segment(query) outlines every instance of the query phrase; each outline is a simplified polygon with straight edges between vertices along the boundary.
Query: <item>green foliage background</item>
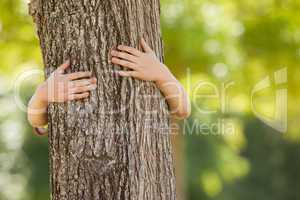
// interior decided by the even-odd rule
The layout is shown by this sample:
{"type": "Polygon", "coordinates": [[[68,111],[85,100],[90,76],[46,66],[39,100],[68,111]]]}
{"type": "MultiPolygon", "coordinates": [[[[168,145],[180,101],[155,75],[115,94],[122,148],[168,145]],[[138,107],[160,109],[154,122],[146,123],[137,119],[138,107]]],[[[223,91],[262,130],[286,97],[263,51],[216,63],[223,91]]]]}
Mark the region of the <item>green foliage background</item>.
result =
{"type": "MultiPolygon", "coordinates": [[[[183,123],[181,138],[184,144],[184,153],[185,179],[187,200],[238,200],[242,199],[273,200],[300,200],[300,143],[299,80],[300,70],[298,65],[300,56],[300,0],[262,0],[258,1],[240,0],[162,0],[162,27],[165,44],[166,63],[189,91],[193,105],[193,112],[191,117],[183,123]],[[288,88],[288,133],[279,133],[259,120],[253,113],[251,106],[251,91],[256,84],[267,76],[273,81],[274,71],[287,67],[288,82],[280,87],[274,84],[268,89],[262,91],[258,94],[256,108],[270,117],[275,113],[275,93],[277,88],[288,88]],[[226,92],[226,112],[221,112],[220,99],[196,98],[195,89],[200,81],[206,81],[216,86],[220,92],[222,83],[235,83],[226,92]],[[201,130],[196,126],[217,124],[221,119],[233,125],[235,134],[216,134],[212,131],[201,130]],[[198,111],[199,107],[218,111],[213,114],[204,114],[198,111]]],[[[13,93],[13,85],[24,70],[42,69],[41,54],[33,23],[27,12],[26,0],[0,0],[0,7],[0,200],[32,200],[49,199],[48,149],[47,139],[34,136],[26,120],[26,114],[16,105],[13,93]]],[[[37,85],[42,79],[42,75],[37,75],[24,81],[20,90],[23,103],[27,102],[37,85]]],[[[212,93],[211,88],[206,88],[205,92],[212,93]]]]}

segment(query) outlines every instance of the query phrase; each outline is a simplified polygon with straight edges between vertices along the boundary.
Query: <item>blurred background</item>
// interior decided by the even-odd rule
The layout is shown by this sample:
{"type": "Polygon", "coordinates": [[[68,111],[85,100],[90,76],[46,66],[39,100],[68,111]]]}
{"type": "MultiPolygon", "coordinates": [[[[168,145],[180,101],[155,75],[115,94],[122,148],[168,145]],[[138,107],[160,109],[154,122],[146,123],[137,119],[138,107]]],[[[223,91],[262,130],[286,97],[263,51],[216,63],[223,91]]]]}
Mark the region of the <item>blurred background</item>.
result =
{"type": "MultiPolygon", "coordinates": [[[[181,124],[181,129],[174,136],[174,154],[178,179],[178,188],[180,199],[193,200],[295,200],[300,199],[300,105],[299,79],[300,75],[299,61],[300,57],[300,0],[262,0],[258,1],[240,0],[162,0],[162,28],[165,45],[166,63],[185,86],[189,92],[193,106],[192,116],[181,124]],[[279,130],[264,123],[259,117],[271,119],[278,111],[276,105],[279,91],[287,91],[288,104],[287,109],[287,130],[279,130]],[[254,104],[251,103],[251,93],[260,82],[269,76],[269,85],[255,93],[254,104]],[[278,71],[281,72],[281,84],[277,84],[278,71]]],[[[49,199],[48,138],[35,136],[26,120],[26,113],[15,104],[13,85],[22,72],[35,69],[42,69],[41,53],[33,22],[28,14],[26,0],[0,0],[0,7],[0,200],[34,200],[49,199]]],[[[43,79],[42,73],[23,80],[20,91],[22,102],[26,105],[36,87],[43,79]]],[[[285,113],[284,101],[280,102],[285,113]]]]}

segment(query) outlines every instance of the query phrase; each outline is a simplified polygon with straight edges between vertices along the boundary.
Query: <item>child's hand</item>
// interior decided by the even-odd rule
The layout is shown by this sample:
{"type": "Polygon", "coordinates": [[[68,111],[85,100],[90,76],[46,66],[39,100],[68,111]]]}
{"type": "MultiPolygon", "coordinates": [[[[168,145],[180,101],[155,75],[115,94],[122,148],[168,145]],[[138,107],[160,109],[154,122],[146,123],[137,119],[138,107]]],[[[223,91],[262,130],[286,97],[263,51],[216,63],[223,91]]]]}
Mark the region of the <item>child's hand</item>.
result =
{"type": "Polygon", "coordinates": [[[113,50],[111,53],[112,57],[112,63],[131,69],[131,71],[118,71],[118,75],[125,77],[132,77],[144,80],[150,81],[154,81],[160,90],[164,95],[169,105],[170,110],[172,115],[181,118],[185,118],[190,115],[191,109],[188,96],[180,83],[173,75],[165,65],[159,61],[155,54],[152,50],[147,44],[143,38],[141,41],[141,45],[144,51],[144,53],[134,48],[126,46],[118,46],[118,51],[113,50]]]}
{"type": "Polygon", "coordinates": [[[36,128],[41,127],[48,123],[47,116],[47,108],[49,102],[64,102],[69,100],[80,99],[90,96],[88,92],[96,88],[96,78],[91,78],[91,72],[79,72],[68,74],[64,74],[65,70],[70,66],[70,62],[66,62],[57,68],[50,76],[47,80],[40,85],[33,96],[29,102],[27,110],[28,120],[33,127],[35,127],[35,130],[38,134],[43,135],[48,132],[41,128],[36,128]]]}
{"type": "Polygon", "coordinates": [[[171,74],[167,67],[159,61],[155,54],[145,41],[143,38],[141,41],[141,45],[144,51],[144,53],[134,48],[122,45],[118,46],[119,51],[114,50],[111,52],[112,58],[112,63],[131,69],[133,71],[118,71],[117,73],[121,76],[125,77],[129,77],[129,76],[143,80],[159,82],[163,82],[169,78],[171,74]]]}
{"type": "Polygon", "coordinates": [[[80,99],[85,98],[89,96],[89,91],[96,89],[96,78],[91,78],[91,72],[77,72],[69,74],[64,74],[65,70],[70,66],[70,62],[68,60],[67,62],[58,67],[43,84],[39,87],[37,91],[37,95],[42,101],[47,103],[52,102],[63,102],[76,99],[80,99]]]}

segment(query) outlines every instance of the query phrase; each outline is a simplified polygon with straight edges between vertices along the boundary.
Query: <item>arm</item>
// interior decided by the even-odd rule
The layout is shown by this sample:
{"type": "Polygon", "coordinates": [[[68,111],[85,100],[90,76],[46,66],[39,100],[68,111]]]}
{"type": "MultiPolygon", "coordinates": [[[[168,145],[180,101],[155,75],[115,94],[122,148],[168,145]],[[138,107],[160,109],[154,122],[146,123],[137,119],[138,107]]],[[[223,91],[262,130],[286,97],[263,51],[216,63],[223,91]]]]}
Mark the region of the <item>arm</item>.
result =
{"type": "Polygon", "coordinates": [[[27,115],[29,123],[34,127],[40,127],[44,126],[48,123],[47,114],[47,107],[50,102],[64,102],[72,100],[81,99],[88,97],[90,91],[96,88],[96,79],[91,77],[91,72],[79,72],[68,74],[64,74],[65,70],[71,65],[68,61],[57,68],[50,76],[46,81],[39,85],[37,89],[29,102],[27,110],[27,115]]]}
{"type": "Polygon", "coordinates": [[[158,87],[165,97],[169,106],[172,115],[179,118],[186,118],[190,115],[191,109],[188,96],[185,91],[183,87],[177,79],[173,75],[170,71],[164,64],[159,61],[155,54],[145,41],[142,38],[141,43],[144,53],[134,48],[120,45],[117,51],[114,50],[111,52],[112,56],[112,63],[131,69],[133,71],[118,71],[118,75],[125,77],[130,77],[129,76],[143,80],[150,81],[154,81],[158,87]]]}

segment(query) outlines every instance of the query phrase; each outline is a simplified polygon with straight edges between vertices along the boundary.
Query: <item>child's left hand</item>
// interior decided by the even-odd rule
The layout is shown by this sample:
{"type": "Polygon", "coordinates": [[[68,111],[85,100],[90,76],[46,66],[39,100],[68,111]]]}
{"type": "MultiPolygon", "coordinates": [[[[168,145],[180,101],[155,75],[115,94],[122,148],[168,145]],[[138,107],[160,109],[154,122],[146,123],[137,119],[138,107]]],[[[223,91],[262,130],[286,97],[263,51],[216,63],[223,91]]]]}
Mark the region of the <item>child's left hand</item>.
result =
{"type": "Polygon", "coordinates": [[[144,51],[144,53],[134,48],[122,45],[118,47],[118,51],[113,50],[111,53],[112,57],[112,63],[131,69],[130,71],[120,71],[116,72],[121,76],[126,77],[132,77],[148,81],[154,81],[167,100],[171,113],[172,114],[180,118],[185,118],[190,115],[191,109],[188,96],[180,83],[173,75],[167,67],[162,63],[161,63],[152,50],[147,44],[143,38],[141,41],[141,45],[144,51]]]}
{"type": "Polygon", "coordinates": [[[164,64],[159,61],[154,52],[147,44],[144,39],[141,39],[141,45],[144,51],[144,53],[134,48],[126,46],[120,45],[118,47],[118,51],[114,50],[111,52],[112,58],[111,60],[113,64],[115,64],[131,69],[131,71],[120,71],[116,72],[121,76],[126,77],[132,77],[148,81],[163,82],[169,79],[171,75],[170,71],[164,64]]]}

